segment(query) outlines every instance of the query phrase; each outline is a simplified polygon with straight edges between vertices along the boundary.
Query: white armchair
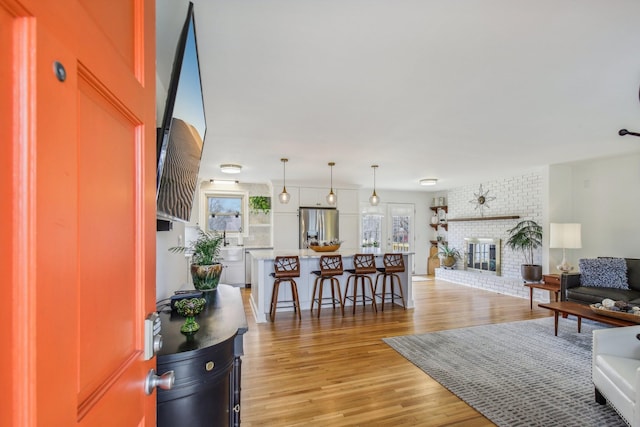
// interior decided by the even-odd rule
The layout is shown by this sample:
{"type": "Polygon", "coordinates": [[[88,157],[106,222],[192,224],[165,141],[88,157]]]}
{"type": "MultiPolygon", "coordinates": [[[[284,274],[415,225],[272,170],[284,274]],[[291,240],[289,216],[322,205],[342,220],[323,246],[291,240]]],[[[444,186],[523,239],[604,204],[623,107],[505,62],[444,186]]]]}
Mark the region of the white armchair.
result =
{"type": "Polygon", "coordinates": [[[592,378],[595,388],[595,397],[597,403],[604,404],[609,403],[631,427],[640,427],[640,338],[637,337],[640,332],[640,325],[624,327],[597,330],[593,331],[592,364],[592,378]]]}

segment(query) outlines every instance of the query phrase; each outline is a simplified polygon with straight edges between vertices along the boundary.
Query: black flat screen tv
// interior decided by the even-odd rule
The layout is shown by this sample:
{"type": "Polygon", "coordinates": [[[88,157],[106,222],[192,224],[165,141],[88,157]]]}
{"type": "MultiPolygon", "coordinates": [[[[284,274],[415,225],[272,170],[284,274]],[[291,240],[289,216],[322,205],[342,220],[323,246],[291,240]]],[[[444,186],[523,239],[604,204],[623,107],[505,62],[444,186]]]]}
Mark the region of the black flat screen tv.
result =
{"type": "Polygon", "coordinates": [[[157,151],[157,179],[156,194],[157,214],[158,218],[189,222],[194,200],[206,129],[206,124],[196,36],[193,3],[189,3],[187,16],[178,43],[172,71],[162,125],[158,132],[157,151]]]}

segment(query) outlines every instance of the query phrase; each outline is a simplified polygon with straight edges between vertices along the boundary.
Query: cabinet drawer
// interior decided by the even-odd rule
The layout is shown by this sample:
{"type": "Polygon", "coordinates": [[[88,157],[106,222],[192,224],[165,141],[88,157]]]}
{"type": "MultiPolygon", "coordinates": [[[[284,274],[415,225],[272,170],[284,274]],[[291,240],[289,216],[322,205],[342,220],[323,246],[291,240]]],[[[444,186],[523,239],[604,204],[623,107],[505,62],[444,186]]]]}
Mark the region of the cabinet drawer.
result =
{"type": "Polygon", "coordinates": [[[177,361],[174,357],[170,362],[165,357],[159,356],[157,363],[157,370],[160,375],[172,369],[175,374],[175,382],[172,390],[158,390],[158,401],[174,399],[189,391],[195,386],[201,383],[214,382],[218,381],[227,376],[232,369],[234,357],[233,353],[234,343],[233,337],[216,346],[207,348],[200,351],[196,351],[197,355],[194,357],[188,357],[177,361]]]}
{"type": "Polygon", "coordinates": [[[543,280],[545,284],[551,285],[555,285],[560,286],[561,282],[560,276],[558,275],[543,275],[543,280]]]}

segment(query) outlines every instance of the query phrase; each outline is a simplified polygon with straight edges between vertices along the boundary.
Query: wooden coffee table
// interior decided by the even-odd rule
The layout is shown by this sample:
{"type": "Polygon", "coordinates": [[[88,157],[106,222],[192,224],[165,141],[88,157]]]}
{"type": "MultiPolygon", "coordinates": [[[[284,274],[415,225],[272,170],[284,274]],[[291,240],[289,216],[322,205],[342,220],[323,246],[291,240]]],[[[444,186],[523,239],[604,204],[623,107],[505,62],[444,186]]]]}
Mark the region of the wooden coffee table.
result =
{"type": "Polygon", "coordinates": [[[638,323],[625,320],[613,317],[606,316],[598,314],[591,310],[589,306],[587,305],[566,301],[560,301],[562,302],[542,303],[538,304],[539,307],[551,310],[554,312],[554,320],[555,334],[557,337],[558,331],[558,319],[561,314],[565,317],[568,315],[573,315],[577,317],[578,321],[578,332],[581,333],[581,322],[582,318],[588,319],[615,326],[629,326],[638,325],[638,323]]]}

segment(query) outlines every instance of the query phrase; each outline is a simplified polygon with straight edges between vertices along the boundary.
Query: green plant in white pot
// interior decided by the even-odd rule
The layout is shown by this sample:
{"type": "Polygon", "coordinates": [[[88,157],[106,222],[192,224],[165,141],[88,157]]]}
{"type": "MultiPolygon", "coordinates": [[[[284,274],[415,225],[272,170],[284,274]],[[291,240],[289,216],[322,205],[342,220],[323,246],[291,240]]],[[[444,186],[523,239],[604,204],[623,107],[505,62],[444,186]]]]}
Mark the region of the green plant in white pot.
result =
{"type": "Polygon", "coordinates": [[[191,264],[190,269],[195,289],[202,291],[209,291],[217,288],[222,271],[223,266],[221,262],[220,251],[224,241],[223,235],[218,233],[208,233],[199,229],[197,239],[185,246],[177,246],[168,249],[172,252],[179,253],[191,253],[191,264]]]}
{"type": "Polygon", "coordinates": [[[447,268],[452,268],[456,263],[458,259],[461,259],[461,255],[458,249],[449,246],[443,243],[440,247],[438,254],[442,261],[443,266],[447,268]]]}
{"type": "Polygon", "coordinates": [[[533,263],[534,255],[534,250],[542,245],[542,227],[533,220],[523,220],[507,231],[510,236],[505,245],[515,251],[521,251],[525,259],[525,263],[521,265],[521,273],[522,277],[525,282],[539,282],[542,278],[542,266],[533,263]]]}

